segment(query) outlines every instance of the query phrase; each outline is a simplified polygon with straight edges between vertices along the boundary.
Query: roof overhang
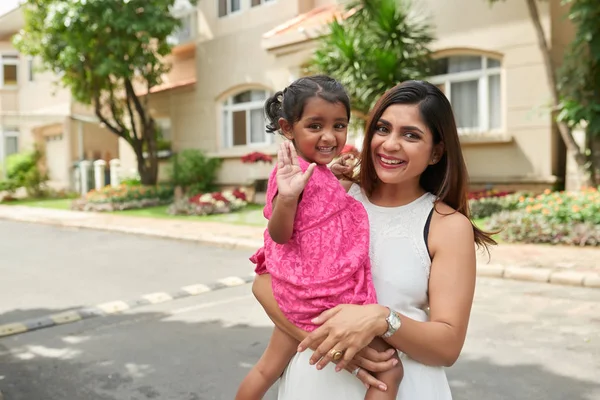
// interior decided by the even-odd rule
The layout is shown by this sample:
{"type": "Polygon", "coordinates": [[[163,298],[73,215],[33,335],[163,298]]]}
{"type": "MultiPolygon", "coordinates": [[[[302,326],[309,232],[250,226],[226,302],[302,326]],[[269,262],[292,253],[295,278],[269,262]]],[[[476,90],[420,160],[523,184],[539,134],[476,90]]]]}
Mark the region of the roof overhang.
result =
{"type": "Polygon", "coordinates": [[[327,33],[327,25],[335,20],[342,21],[350,16],[356,11],[354,10],[345,11],[342,5],[333,4],[319,7],[293,18],[265,33],[262,37],[262,46],[266,51],[277,53],[286,52],[285,48],[290,47],[306,47],[301,45],[306,44],[327,33]]]}
{"type": "Polygon", "coordinates": [[[20,7],[18,7],[0,16],[0,39],[3,38],[9,37],[19,32],[24,25],[24,20],[23,13],[20,7]]]}

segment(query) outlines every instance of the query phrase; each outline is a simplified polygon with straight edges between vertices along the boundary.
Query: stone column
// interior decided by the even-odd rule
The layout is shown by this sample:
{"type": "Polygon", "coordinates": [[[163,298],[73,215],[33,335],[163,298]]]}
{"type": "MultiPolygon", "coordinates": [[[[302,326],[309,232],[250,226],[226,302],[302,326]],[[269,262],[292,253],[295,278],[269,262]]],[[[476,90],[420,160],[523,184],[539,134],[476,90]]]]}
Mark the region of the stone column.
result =
{"type": "Polygon", "coordinates": [[[121,163],[119,159],[113,159],[109,161],[110,169],[110,183],[112,187],[118,187],[120,184],[120,173],[121,163]]]}
{"type": "Polygon", "coordinates": [[[87,160],[83,160],[79,162],[80,180],[81,183],[80,186],[82,196],[85,196],[89,192],[91,184],[88,179],[89,175],[89,171],[91,166],[91,162],[87,160]]]}
{"type": "Polygon", "coordinates": [[[93,162],[94,166],[94,173],[95,185],[95,189],[98,190],[102,189],[105,185],[105,172],[106,162],[103,160],[97,160],[93,162]]]}

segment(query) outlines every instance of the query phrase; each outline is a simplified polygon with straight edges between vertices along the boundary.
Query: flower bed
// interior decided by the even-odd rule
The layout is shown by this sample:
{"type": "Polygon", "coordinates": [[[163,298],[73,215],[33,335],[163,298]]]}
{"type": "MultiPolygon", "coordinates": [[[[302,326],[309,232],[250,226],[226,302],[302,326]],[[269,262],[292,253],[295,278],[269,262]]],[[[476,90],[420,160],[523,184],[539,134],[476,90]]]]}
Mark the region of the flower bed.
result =
{"type": "Polygon", "coordinates": [[[589,188],[575,192],[553,192],[547,191],[537,196],[519,196],[512,211],[502,211],[492,216],[488,222],[486,228],[492,230],[499,230],[501,239],[508,242],[545,243],[590,246],[600,246],[600,194],[596,188],[589,188]]]}
{"type": "Polygon", "coordinates": [[[127,185],[123,184],[117,187],[107,186],[99,190],[91,190],[84,198],[75,200],[71,205],[71,209],[81,211],[94,211],[98,212],[113,211],[151,207],[171,203],[173,196],[173,187],[166,185],[149,186],[137,185],[127,185]]]}
{"type": "Polygon", "coordinates": [[[517,193],[492,191],[469,192],[469,201],[471,216],[476,219],[485,218],[489,217],[499,212],[504,211],[514,210],[517,208],[520,198],[529,194],[525,193],[517,193]]]}
{"type": "Polygon", "coordinates": [[[239,210],[247,205],[247,195],[243,189],[235,189],[221,192],[216,192],[196,195],[188,198],[184,198],[177,200],[168,208],[167,212],[172,215],[206,215],[228,213],[239,210]]]}
{"type": "Polygon", "coordinates": [[[256,163],[260,162],[271,163],[273,159],[271,156],[264,153],[258,152],[252,152],[241,157],[241,162],[244,163],[250,163],[248,164],[256,163]]]}

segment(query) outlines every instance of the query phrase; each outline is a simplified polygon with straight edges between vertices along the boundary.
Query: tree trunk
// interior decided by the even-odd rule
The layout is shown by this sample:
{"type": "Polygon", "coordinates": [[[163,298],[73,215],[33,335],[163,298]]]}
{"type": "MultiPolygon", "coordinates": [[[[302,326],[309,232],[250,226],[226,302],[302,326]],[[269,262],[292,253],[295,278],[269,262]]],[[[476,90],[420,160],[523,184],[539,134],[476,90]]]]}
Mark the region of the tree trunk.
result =
{"type": "Polygon", "coordinates": [[[134,146],[134,151],[136,155],[137,159],[138,172],[140,176],[141,183],[144,185],[154,185],[157,183],[158,173],[158,161],[156,143],[156,135],[154,122],[152,119],[143,125],[142,140],[138,141],[139,145],[134,146]],[[143,142],[147,143],[146,157],[144,157],[143,142]]]}
{"type": "Polygon", "coordinates": [[[545,65],[547,82],[551,92],[553,111],[553,121],[559,132],[566,146],[568,154],[574,159],[578,167],[579,173],[584,183],[588,185],[592,184],[586,165],[587,159],[576,142],[568,125],[564,122],[556,121],[556,115],[559,105],[559,97],[555,74],[555,69],[551,57],[550,49],[546,40],[540,18],[536,0],[526,0],[529,11],[536,33],[539,47],[542,53],[545,65]]]}

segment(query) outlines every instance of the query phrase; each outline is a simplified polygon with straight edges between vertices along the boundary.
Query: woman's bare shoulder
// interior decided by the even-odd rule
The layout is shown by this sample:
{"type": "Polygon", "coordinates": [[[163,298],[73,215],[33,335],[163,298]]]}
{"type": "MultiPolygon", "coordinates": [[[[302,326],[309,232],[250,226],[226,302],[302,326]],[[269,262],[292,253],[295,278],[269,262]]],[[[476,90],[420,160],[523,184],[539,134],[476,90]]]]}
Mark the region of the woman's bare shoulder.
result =
{"type": "Polygon", "coordinates": [[[433,213],[430,231],[430,235],[432,243],[443,243],[447,244],[451,243],[464,242],[474,243],[474,237],[473,226],[469,218],[443,202],[438,202],[435,206],[435,212],[433,213]]]}

